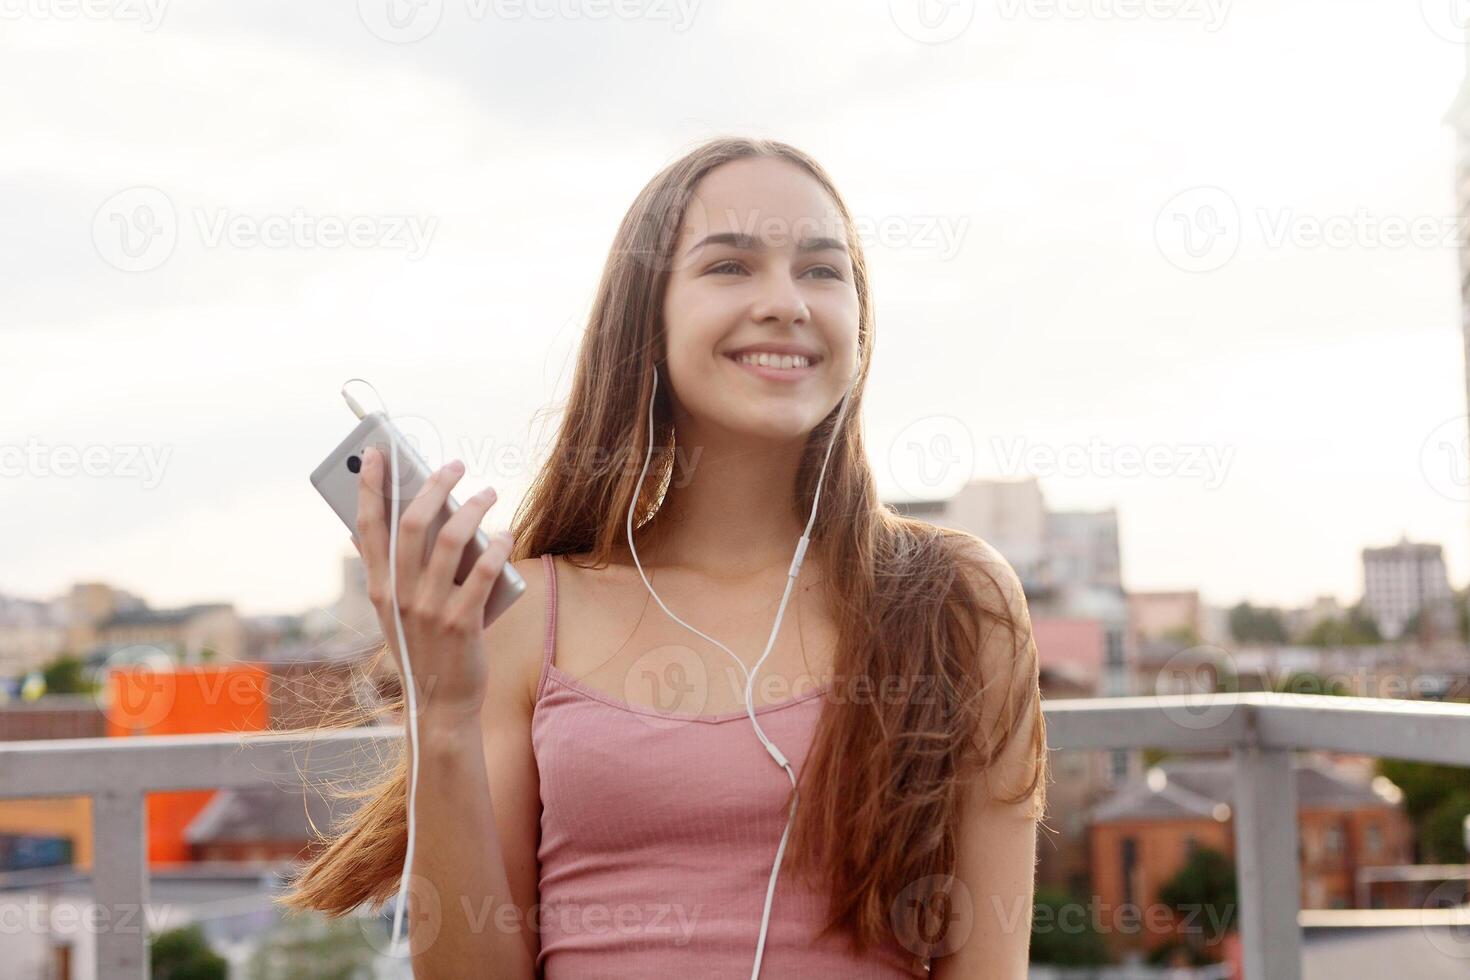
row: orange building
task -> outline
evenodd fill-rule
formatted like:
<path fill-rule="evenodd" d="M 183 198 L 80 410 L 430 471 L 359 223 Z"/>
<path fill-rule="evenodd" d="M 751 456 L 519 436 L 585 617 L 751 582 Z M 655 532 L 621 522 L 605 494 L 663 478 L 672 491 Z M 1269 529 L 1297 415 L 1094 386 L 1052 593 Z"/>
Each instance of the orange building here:
<path fill-rule="evenodd" d="M 108 677 L 108 699 L 104 709 L 108 737 L 141 737 L 159 735 L 262 731 L 268 726 L 270 674 L 266 665 L 235 663 L 224 665 L 190 665 L 161 671 L 140 666 L 112 670 Z M 147 800 L 148 856 L 150 863 L 188 861 L 192 855 L 184 833 L 190 821 L 211 801 L 217 789 L 151 793 Z"/>
<path fill-rule="evenodd" d="M 1176 928 L 1157 899 L 1160 889 L 1184 866 L 1196 848 L 1210 848 L 1234 859 L 1234 828 L 1232 818 L 1234 767 L 1230 758 L 1167 759 L 1140 779 L 1129 784 L 1092 810 L 1089 844 L 1094 897 L 1101 910 L 1101 926 L 1114 953 L 1151 949 L 1176 936 Z M 1354 885 L 1359 867 L 1401 864 L 1411 860 L 1413 830 L 1399 804 L 1360 782 L 1349 779 L 1318 759 L 1298 758 L 1294 767 L 1298 807 L 1301 908 L 1348 908 L 1354 906 Z M 1229 922 L 1210 923 L 1202 918 L 1192 924 L 1213 939 L 1221 939 L 1226 928 L 1238 928 L 1238 910 L 1229 910 Z"/>
<path fill-rule="evenodd" d="M 112 668 L 101 695 L 48 695 L 36 702 L 0 705 L 0 741 L 87 737 L 117 737 L 310 728 L 319 722 L 340 723 L 342 714 L 358 703 L 358 679 L 354 661 L 296 661 L 180 666 L 160 661 L 150 670 L 141 666 Z M 283 792 L 276 786 L 150 794 L 148 799 L 149 857 L 152 862 L 247 859 L 298 855 L 308 846 L 310 827 L 330 824 L 336 815 L 336 804 L 319 793 Z M 0 854 L 6 853 L 6 837 L 63 838 L 71 842 L 71 864 L 84 871 L 93 865 L 92 801 L 89 796 L 62 798 L 20 798 L 0 800 Z"/>

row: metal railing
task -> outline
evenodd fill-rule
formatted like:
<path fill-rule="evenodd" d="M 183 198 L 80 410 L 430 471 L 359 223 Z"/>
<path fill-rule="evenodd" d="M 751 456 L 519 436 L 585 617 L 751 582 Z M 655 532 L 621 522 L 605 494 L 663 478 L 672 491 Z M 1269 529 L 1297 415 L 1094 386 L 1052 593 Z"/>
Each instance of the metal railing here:
<path fill-rule="evenodd" d="M 1234 759 L 1236 795 L 1232 810 L 1246 980 L 1301 980 L 1301 953 L 1296 789 L 1290 761 L 1294 749 L 1321 749 L 1470 767 L 1470 705 L 1424 701 L 1281 694 L 1199 694 L 1046 701 L 1048 744 L 1054 750 L 1160 749 L 1185 752 L 1228 750 Z M 389 741 L 403 737 L 398 726 L 327 732 L 316 736 L 284 734 L 205 735 L 59 740 L 0 743 L 0 798 L 90 796 L 94 805 L 94 902 L 107 910 L 133 909 L 140 924 L 148 898 L 144 794 L 160 791 L 257 786 L 266 781 L 299 787 L 301 777 L 378 763 Z M 146 928 L 100 930 L 96 942 L 97 976 L 130 980 L 148 977 Z"/>

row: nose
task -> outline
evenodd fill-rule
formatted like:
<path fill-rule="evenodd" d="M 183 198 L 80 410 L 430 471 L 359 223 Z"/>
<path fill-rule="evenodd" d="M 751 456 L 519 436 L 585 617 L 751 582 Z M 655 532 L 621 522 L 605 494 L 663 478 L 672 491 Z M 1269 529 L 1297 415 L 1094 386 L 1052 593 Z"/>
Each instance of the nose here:
<path fill-rule="evenodd" d="M 810 311 L 799 288 L 787 272 L 768 274 L 753 304 L 752 316 L 758 323 L 806 324 L 810 318 Z"/>

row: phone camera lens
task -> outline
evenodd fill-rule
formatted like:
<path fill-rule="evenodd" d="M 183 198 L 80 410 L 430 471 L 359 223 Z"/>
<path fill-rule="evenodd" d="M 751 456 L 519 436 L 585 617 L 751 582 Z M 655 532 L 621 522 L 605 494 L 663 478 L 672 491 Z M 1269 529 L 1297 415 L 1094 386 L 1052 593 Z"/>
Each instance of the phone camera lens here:
<path fill-rule="evenodd" d="M 355 454 L 348 457 L 346 461 L 347 467 L 351 473 L 356 474 L 360 472 L 361 466 L 361 457 Z"/>

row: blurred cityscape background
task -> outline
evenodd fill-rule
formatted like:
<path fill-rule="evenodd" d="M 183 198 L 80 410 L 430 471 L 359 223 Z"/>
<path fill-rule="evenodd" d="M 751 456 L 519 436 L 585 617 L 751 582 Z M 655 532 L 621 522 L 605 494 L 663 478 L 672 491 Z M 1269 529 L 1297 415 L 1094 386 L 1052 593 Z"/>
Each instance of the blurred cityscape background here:
<path fill-rule="evenodd" d="M 1346 599 L 1325 595 L 1306 607 L 1212 606 L 1193 589 L 1149 593 L 1124 588 L 1118 511 L 1053 511 L 1038 480 L 973 481 L 947 500 L 889 502 L 899 512 L 976 533 L 1002 550 L 1026 583 L 1046 699 L 1253 691 L 1470 702 L 1470 639 L 1465 588 L 1452 589 L 1438 544 L 1405 540 L 1362 549 L 1363 594 Z M 359 559 L 342 559 L 340 596 L 328 606 L 273 616 L 241 616 L 228 601 L 161 609 L 104 582 L 77 583 L 62 597 L 0 600 L 1 740 L 119 737 L 260 730 L 312 724 L 371 692 L 360 667 L 380 638 Z M 1064 905 L 1088 896 L 1110 908 L 1157 903 L 1172 890 L 1196 888 L 1223 909 L 1234 899 L 1207 887 L 1230 877 L 1232 776 L 1229 756 L 1117 750 L 1056 753 L 1047 833 L 1039 845 L 1038 901 Z M 1302 756 L 1298 773 L 1302 910 L 1418 909 L 1445 899 L 1445 883 L 1470 883 L 1470 770 L 1317 752 Z M 148 806 L 148 850 L 157 900 L 182 919 L 202 924 L 210 943 L 244 967 L 276 919 L 265 898 L 283 867 L 307 855 L 311 826 L 327 824 L 338 811 L 320 793 L 258 788 L 151 794 Z M 50 903 L 85 903 L 92 846 L 90 799 L 0 801 L 0 882 L 7 891 L 39 890 Z M 1052 948 L 1044 936 L 1036 946 L 1062 962 L 1165 961 L 1186 944 L 1168 931 L 1130 933 L 1086 930 Z M 14 961 L 38 962 L 76 944 L 66 933 L 8 936 Z M 1423 959 L 1464 967 L 1409 931 L 1401 943 Z M 1319 929 L 1358 932 L 1372 919 L 1325 919 Z M 338 939 L 370 960 L 375 948 L 355 930 Z M 169 675 L 167 698 L 150 694 L 160 682 L 156 674 Z M 342 951 L 323 938 L 320 956 L 338 957 Z M 1215 955 L 1226 957 L 1227 930 L 1222 926 Z"/>
<path fill-rule="evenodd" d="M 879 355 L 866 421 L 887 506 L 981 536 L 1005 554 L 1026 584 L 1047 702 L 1231 694 L 1240 692 L 1470 705 L 1470 88 L 1453 89 L 1469 50 L 1457 4 L 1283 2 L 1267 13 L 1212 0 L 1143 3 L 891 2 L 864 13 L 646 2 L 641 21 L 557 12 L 527 23 L 471 5 L 361 3 L 338 19 L 276 5 L 103 3 L 82 13 L 34 0 L 0 11 L 0 129 L 15 136 L 0 186 L 20 217 L 0 229 L 1 453 L 9 519 L 0 571 L 0 749 L 0 883 L 0 962 L 7 977 L 93 979 L 99 930 L 84 926 L 102 848 L 95 796 L 36 797 L 3 761 L 67 741 L 246 733 L 317 724 L 376 693 L 360 666 L 380 641 L 358 561 L 304 476 L 347 428 L 334 390 L 348 374 L 368 374 L 440 425 L 425 428 L 433 464 L 471 450 L 469 473 L 502 488 L 501 523 L 538 450 L 518 423 L 560 393 L 603 252 L 630 195 L 680 146 L 723 131 L 786 138 L 828 162 L 876 235 L 872 250 L 881 307 Z M 1044 978 L 1243 980 L 1236 825 L 1241 788 L 1230 753 L 1138 748 L 1057 751 L 1040 856 L 1032 975 Z M 1464 767 L 1320 750 L 1293 754 L 1302 975 L 1312 980 L 1470 975 L 1470 726 L 1463 727 Z M 269 898 L 340 808 L 317 786 L 261 784 L 147 794 L 147 924 L 154 972 L 179 977 L 406 977 L 386 948 L 391 909 L 337 923 L 279 916 Z M 304 200 L 322 217 L 371 217 L 375 246 L 339 252 L 311 234 L 257 250 L 248 240 Z M 738 42 L 762 54 L 749 91 L 720 84 Z M 406 350 L 425 323 L 457 357 Z M 196 102 L 190 90 L 217 60 L 232 73 Z M 1168 913 L 1133 926 L 1118 916 L 1131 907 Z M 1218 916 L 1205 929 L 1184 927 L 1187 908 Z M 797 110 L 793 89 L 831 99 Z"/>

